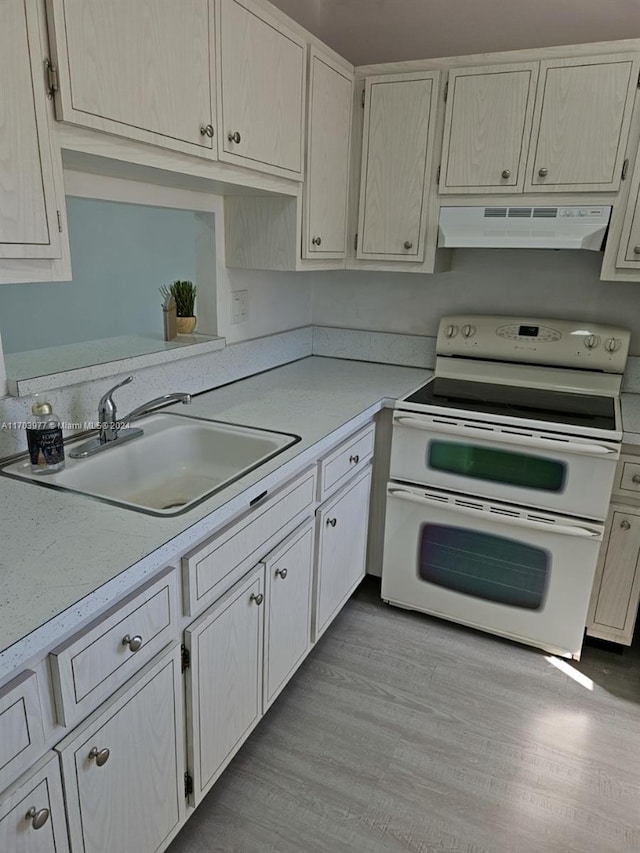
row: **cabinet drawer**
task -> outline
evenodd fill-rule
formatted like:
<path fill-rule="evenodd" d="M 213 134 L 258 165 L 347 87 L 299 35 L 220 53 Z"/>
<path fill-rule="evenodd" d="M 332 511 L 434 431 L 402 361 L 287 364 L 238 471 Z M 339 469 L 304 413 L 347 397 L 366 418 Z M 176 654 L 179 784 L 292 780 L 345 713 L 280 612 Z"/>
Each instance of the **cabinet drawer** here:
<path fill-rule="evenodd" d="M 0 790 L 8 786 L 37 759 L 44 742 L 37 677 L 34 672 L 27 670 L 0 689 Z"/>
<path fill-rule="evenodd" d="M 50 661 L 58 721 L 63 725 L 69 725 L 86 715 L 128 679 L 169 642 L 172 623 L 177 616 L 177 573 L 175 569 L 169 569 L 96 620 L 83 632 L 51 652 Z"/>
<path fill-rule="evenodd" d="M 319 501 L 323 500 L 336 489 L 348 480 L 350 476 L 363 469 L 373 454 L 375 431 L 375 426 L 371 424 L 351 437 L 319 462 Z"/>
<path fill-rule="evenodd" d="M 614 492 L 622 494 L 640 497 L 640 460 L 630 461 L 623 456 L 620 461 L 618 471 L 619 472 Z"/>
<path fill-rule="evenodd" d="M 14 787 L 4 793 L 0 800 L 0 849 L 6 853 L 66 853 L 69 849 L 61 780 L 57 756 L 50 752 L 28 775 L 20 779 Z"/>
<path fill-rule="evenodd" d="M 316 476 L 314 469 L 304 473 L 238 521 L 221 530 L 214 537 L 182 557 L 186 615 L 194 615 L 213 602 L 229 588 L 278 541 L 288 535 L 306 516 L 311 514 L 315 505 Z"/>

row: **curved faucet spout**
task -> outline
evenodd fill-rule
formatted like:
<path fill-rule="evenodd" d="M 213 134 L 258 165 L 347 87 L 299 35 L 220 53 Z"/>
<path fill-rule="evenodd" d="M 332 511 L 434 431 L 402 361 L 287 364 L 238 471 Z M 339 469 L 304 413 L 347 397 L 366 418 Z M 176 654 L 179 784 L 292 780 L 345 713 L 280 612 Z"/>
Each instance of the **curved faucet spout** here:
<path fill-rule="evenodd" d="M 174 393 L 161 396 L 145 403 L 131 411 L 128 415 L 119 420 L 123 423 L 128 423 L 147 414 L 149 414 L 157 409 L 170 403 L 181 402 L 188 405 L 191 401 L 191 395 L 187 393 Z"/>

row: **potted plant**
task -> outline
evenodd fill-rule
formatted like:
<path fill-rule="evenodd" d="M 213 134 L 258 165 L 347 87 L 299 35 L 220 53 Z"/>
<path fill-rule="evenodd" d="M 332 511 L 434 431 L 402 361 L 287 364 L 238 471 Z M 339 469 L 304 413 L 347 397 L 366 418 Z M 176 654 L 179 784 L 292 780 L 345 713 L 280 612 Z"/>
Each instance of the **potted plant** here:
<path fill-rule="evenodd" d="M 174 298 L 176 305 L 176 326 L 178 334 L 189 334 L 193 333 L 197 321 L 194 310 L 197 287 L 190 281 L 175 280 L 172 284 L 161 286 L 160 291 L 165 300 L 170 296 Z"/>

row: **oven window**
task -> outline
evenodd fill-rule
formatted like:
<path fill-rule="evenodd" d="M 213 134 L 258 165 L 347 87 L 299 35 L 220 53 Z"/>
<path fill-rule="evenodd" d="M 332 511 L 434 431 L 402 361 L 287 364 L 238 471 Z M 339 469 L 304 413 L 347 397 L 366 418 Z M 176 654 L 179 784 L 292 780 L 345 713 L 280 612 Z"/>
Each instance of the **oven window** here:
<path fill-rule="evenodd" d="M 429 441 L 427 465 L 431 469 L 504 484 L 557 493 L 562 492 L 564 487 L 567 467 L 564 462 L 517 452 L 480 447 L 475 445 L 441 440 Z"/>
<path fill-rule="evenodd" d="M 419 577 L 425 581 L 472 597 L 529 610 L 539 610 L 543 607 L 551 568 L 551 555 L 547 550 L 512 539 L 454 526 L 427 523 L 422 525 L 419 543 Z"/>

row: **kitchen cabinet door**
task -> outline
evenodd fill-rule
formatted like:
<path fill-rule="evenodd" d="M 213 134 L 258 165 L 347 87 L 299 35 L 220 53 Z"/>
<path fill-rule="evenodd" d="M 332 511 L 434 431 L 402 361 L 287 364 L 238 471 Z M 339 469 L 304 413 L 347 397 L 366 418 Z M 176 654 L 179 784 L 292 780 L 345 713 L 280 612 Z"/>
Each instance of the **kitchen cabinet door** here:
<path fill-rule="evenodd" d="M 314 529 L 313 522 L 309 522 L 290 537 L 264 561 L 266 577 L 265 643 L 264 658 L 264 711 L 269 707 L 307 653 L 311 644 L 311 605 Z"/>
<path fill-rule="evenodd" d="M 538 73 L 538 62 L 524 64 L 453 69 L 449 73 L 439 193 L 468 193 L 523 192 L 526 164 Z"/>
<path fill-rule="evenodd" d="M 630 122 L 638 81 L 640 62 L 636 54 L 541 61 L 525 191 L 615 191 L 619 188 Z"/>
<path fill-rule="evenodd" d="M 6 0 L 2 4 L 2 23 L 0 27 L 0 77 L 3 81 L 0 95 L 0 258 L 61 258 L 61 249 L 46 110 L 46 97 L 36 9 L 30 0 Z"/>
<path fill-rule="evenodd" d="M 69 849 L 61 780 L 57 756 L 53 753 L 49 753 L 47 758 L 42 760 L 10 789 L 0 796 L 0 849 L 5 853 L 68 853 Z"/>
<path fill-rule="evenodd" d="M 631 645 L 640 595 L 640 510 L 621 505 L 612 505 L 603 542 L 600 551 L 588 617 L 587 634 L 627 645 Z"/>
<path fill-rule="evenodd" d="M 219 158 L 227 162 L 298 180 L 303 180 L 303 125 L 305 102 L 306 43 L 294 33 L 269 17 L 264 8 L 251 0 L 217 0 L 217 22 L 219 65 L 218 109 L 220 133 Z"/>
<path fill-rule="evenodd" d="M 433 131 L 439 76 L 439 72 L 421 72 L 401 75 L 384 75 L 367 79 L 365 86 L 365 104 L 357 253 L 358 259 L 406 261 L 421 262 L 424 256 L 426 200 L 433 144 Z"/>
<path fill-rule="evenodd" d="M 209 158 L 216 158 L 214 28 L 214 13 L 212 0 L 84 0 L 48 0 L 49 26 L 59 72 L 59 90 L 56 96 L 56 114 L 60 120 Z"/>
<path fill-rule="evenodd" d="M 304 207 L 303 257 L 342 258 L 346 256 L 346 223 L 353 87 L 353 75 L 313 48 L 311 52 L 307 138 L 307 166 Z"/>
<path fill-rule="evenodd" d="M 190 655 L 190 666 L 187 672 L 187 696 L 188 762 L 193 778 L 193 804 L 197 806 L 262 716 L 263 631 L 264 571 L 261 564 L 241 580 L 185 631 L 185 643 Z"/>
<path fill-rule="evenodd" d="M 162 654 L 56 747 L 61 756 L 72 849 L 76 853 L 103 853 L 110 851 L 153 853 L 164 849 L 185 820 L 183 704 L 180 649 L 177 645 L 173 650 Z"/>
<path fill-rule="evenodd" d="M 316 528 L 317 548 L 314 587 L 314 599 L 313 640 L 319 638 L 365 575 L 371 477 L 370 466 L 363 475 L 357 478 L 321 507 L 316 513 Z"/>

